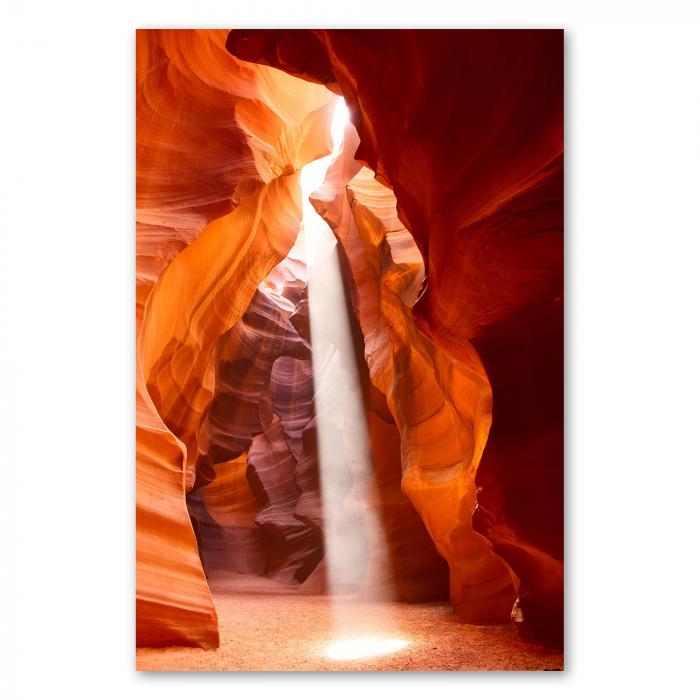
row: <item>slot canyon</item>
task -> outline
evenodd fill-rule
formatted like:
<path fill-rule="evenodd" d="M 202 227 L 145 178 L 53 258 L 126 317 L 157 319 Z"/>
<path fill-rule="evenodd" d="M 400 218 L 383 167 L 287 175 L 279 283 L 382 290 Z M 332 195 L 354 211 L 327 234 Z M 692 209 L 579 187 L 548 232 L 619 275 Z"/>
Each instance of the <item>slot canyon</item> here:
<path fill-rule="evenodd" d="M 136 661 L 141 670 L 559 670 L 563 668 L 564 623 L 563 268 L 563 32 L 556 30 L 138 30 L 136 36 Z"/>

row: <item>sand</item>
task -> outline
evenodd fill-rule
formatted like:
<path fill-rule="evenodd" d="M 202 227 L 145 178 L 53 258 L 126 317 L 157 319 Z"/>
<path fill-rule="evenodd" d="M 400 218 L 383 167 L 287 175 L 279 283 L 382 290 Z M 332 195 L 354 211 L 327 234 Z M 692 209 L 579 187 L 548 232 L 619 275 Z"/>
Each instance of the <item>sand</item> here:
<path fill-rule="evenodd" d="M 158 649 L 136 649 L 136 670 L 151 671 L 400 671 L 562 670 L 563 654 L 522 642 L 511 625 L 477 626 L 461 623 L 452 613 L 449 603 L 377 603 L 317 596 L 216 593 L 214 599 L 220 623 L 221 647 L 215 650 L 174 647 Z M 335 660 L 327 657 L 327 649 L 334 641 L 369 637 L 375 640 L 399 640 L 409 643 L 404 648 L 377 656 L 348 660 Z"/>

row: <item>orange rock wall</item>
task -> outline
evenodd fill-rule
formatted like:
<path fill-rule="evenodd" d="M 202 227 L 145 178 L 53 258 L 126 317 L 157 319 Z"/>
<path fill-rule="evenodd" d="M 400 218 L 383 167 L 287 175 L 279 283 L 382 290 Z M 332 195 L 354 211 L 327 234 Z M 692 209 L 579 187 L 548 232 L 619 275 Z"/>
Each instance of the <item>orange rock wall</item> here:
<path fill-rule="evenodd" d="M 426 289 L 412 311 L 417 325 L 448 357 L 469 366 L 475 348 L 493 390 L 493 422 L 475 478 L 478 490 L 473 524 L 509 568 L 519 597 L 512 617 L 525 636 L 558 646 L 563 640 L 563 32 L 555 30 L 492 31 L 248 30 L 230 32 L 226 48 L 239 58 L 281 68 L 306 79 L 321 83 L 345 97 L 360 139 L 356 157 L 395 193 L 399 218 L 412 235 L 425 261 Z"/>
<path fill-rule="evenodd" d="M 136 121 L 137 209 L 137 471 L 136 493 L 137 507 L 137 645 L 191 644 L 214 647 L 219 642 L 216 618 L 185 501 L 185 491 L 194 484 L 198 422 L 212 395 L 212 358 L 217 340 L 243 315 L 259 283 L 295 242 L 300 216 L 298 168 L 330 151 L 327 123 L 332 97 L 325 88 L 304 84 L 280 71 L 243 64 L 224 51 L 225 32 L 217 31 L 137 31 Z"/>
<path fill-rule="evenodd" d="M 291 584 L 304 582 L 323 557 L 317 456 L 314 435 L 313 385 L 309 337 L 300 334 L 308 324 L 305 284 L 292 277 L 282 291 L 284 296 L 258 290 L 245 314 L 217 343 L 214 397 L 203 416 L 198 433 L 198 456 L 195 486 L 189 497 L 190 511 L 196 524 L 205 568 L 209 577 L 235 579 L 237 574 L 255 574 Z M 216 512 L 223 513 L 221 498 L 228 490 L 228 473 L 223 462 L 238 458 L 246 453 L 244 477 L 252 502 L 250 520 L 243 531 L 238 524 L 232 530 Z M 232 514 L 238 511 L 240 505 L 232 498 L 227 509 Z M 248 500 L 243 493 L 229 494 Z"/>
<path fill-rule="evenodd" d="M 315 398 L 321 392 L 335 392 L 335 387 L 326 383 L 316 386 L 312 374 L 312 354 L 305 264 L 287 259 L 274 269 L 256 293 L 245 315 L 217 342 L 213 399 L 203 416 L 198 433 L 198 456 L 195 487 L 187 497 L 208 579 L 225 588 L 237 585 L 266 587 L 263 583 L 239 576 L 250 574 L 268 578 L 304 593 L 327 592 L 324 564 L 323 532 L 325 516 L 320 490 Z M 360 596 L 374 598 L 388 595 L 399 600 L 429 600 L 447 597 L 447 571 L 419 516 L 401 490 L 401 450 L 399 433 L 383 395 L 374 390 L 368 400 L 369 422 L 374 470 L 370 485 L 357 482 L 340 505 L 357 530 L 358 544 L 366 546 L 372 559 L 358 575 Z M 363 535 L 363 519 L 353 517 L 354 498 L 362 499 L 369 485 L 371 506 L 380 514 L 387 549 Z M 236 460 L 247 451 L 246 489 L 239 483 L 235 494 L 230 490 L 234 471 L 240 467 Z M 360 374 L 367 394 L 370 390 L 369 373 L 362 354 L 364 347 L 360 334 Z M 248 504 L 252 495 L 255 503 L 242 520 L 237 498 Z M 226 509 L 221 499 L 227 495 L 231 499 Z"/>
<path fill-rule="evenodd" d="M 562 452 L 562 62 L 561 32 L 245 31 L 138 31 L 137 37 L 137 644 L 218 644 L 216 617 L 204 571 L 234 571 L 274 577 L 317 592 L 323 589 L 320 542 L 322 523 L 308 367 L 308 323 L 301 272 L 281 264 L 297 236 L 301 215 L 299 168 L 331 150 L 328 125 L 336 93 L 346 96 L 355 128 L 347 128 L 345 148 L 313 202 L 336 234 L 365 361 L 367 409 L 381 517 L 388 538 L 391 571 L 386 573 L 401 600 L 427 600 L 443 596 L 448 561 L 452 602 L 465 621 L 486 622 L 507 620 L 517 594 L 513 618 L 525 636 L 553 645 L 561 644 L 563 603 Z M 298 311 L 285 315 L 269 304 L 272 287 L 282 289 Z M 271 286 L 264 294 L 257 286 L 267 278 Z"/>
<path fill-rule="evenodd" d="M 352 301 L 364 335 L 365 355 L 373 385 L 384 395 L 384 403 L 398 429 L 401 461 L 395 465 L 396 476 L 401 475 L 401 487 L 420 514 L 438 550 L 450 565 L 450 599 L 463 620 L 479 624 L 507 621 L 515 598 L 512 582 L 506 567 L 471 526 L 471 515 L 475 502 L 475 473 L 490 426 L 491 391 L 477 355 L 473 352 L 469 362 L 456 362 L 418 331 L 410 311 L 424 284 L 424 265 L 414 242 L 397 217 L 393 192 L 375 181 L 370 170 L 363 168 L 346 185 L 341 177 L 334 188 L 334 176 L 346 169 L 339 163 L 330 173 L 325 187 L 316 194 L 315 207 L 334 229 L 347 257 L 347 273 L 351 281 Z"/>

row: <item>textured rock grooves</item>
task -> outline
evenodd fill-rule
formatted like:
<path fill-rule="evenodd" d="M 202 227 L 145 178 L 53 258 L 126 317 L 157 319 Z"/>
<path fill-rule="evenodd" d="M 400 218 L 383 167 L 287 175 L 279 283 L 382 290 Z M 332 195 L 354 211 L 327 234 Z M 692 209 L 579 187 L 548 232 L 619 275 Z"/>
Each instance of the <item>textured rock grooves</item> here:
<path fill-rule="evenodd" d="M 389 549 L 389 570 L 380 573 L 398 601 L 450 600 L 463 620 L 476 623 L 507 621 L 511 614 L 524 637 L 555 646 L 562 642 L 562 37 L 560 32 L 272 31 L 138 31 L 137 44 L 137 645 L 218 645 L 217 618 L 207 584 L 269 581 L 276 589 L 311 594 L 325 591 L 322 509 L 316 441 L 314 392 L 333 390 L 313 383 L 305 265 L 292 250 L 301 222 L 300 168 L 331 151 L 328 126 L 338 93 L 352 110 L 343 150 L 311 202 L 336 235 L 352 312 L 374 466 L 375 498 Z M 368 598 L 381 595 L 382 577 L 364 577 L 357 593 Z"/>
<path fill-rule="evenodd" d="M 236 325 L 251 304 L 259 284 L 288 251 L 297 236 L 301 213 L 298 169 L 330 151 L 327 122 L 333 105 L 328 91 L 275 70 L 243 64 L 225 52 L 226 31 L 138 31 L 137 36 L 137 498 L 137 645 L 191 644 L 205 646 L 218 645 L 217 620 L 186 505 L 185 494 L 193 488 L 199 456 L 198 437 L 203 420 L 212 421 L 210 406 L 215 387 L 217 343 Z M 245 524 L 253 509 L 232 459 L 218 467 L 228 488 L 245 498 L 226 509 L 228 520 Z M 256 549 L 256 539 L 244 538 L 246 548 Z M 239 556 L 255 561 L 245 549 Z"/>
<path fill-rule="evenodd" d="M 418 326 L 447 357 L 470 366 L 477 351 L 493 389 L 493 425 L 476 473 L 477 501 L 473 524 L 510 569 L 519 599 L 512 618 L 526 636 L 554 645 L 562 644 L 563 594 L 563 37 L 562 31 L 231 31 L 226 47 L 237 57 L 278 67 L 343 94 L 360 137 L 356 160 L 370 167 L 395 194 L 400 221 L 410 230 L 426 264 L 427 288 L 412 312 Z M 404 446 L 404 489 L 411 495 L 410 467 Z M 463 607 L 453 581 L 452 598 L 457 608 Z"/>

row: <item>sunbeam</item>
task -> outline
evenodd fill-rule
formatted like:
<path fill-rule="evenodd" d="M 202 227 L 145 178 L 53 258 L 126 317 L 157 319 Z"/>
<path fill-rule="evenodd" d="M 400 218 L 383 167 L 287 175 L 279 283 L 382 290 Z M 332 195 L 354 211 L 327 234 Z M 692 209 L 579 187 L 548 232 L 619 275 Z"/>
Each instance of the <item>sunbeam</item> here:
<path fill-rule="evenodd" d="M 364 590 L 380 591 L 379 582 L 371 580 L 374 571 L 383 571 L 388 566 L 386 540 L 376 508 L 376 487 L 372 478 L 373 464 L 361 385 L 354 345 L 350 315 L 335 237 L 327 224 L 318 214 L 309 200 L 314 190 L 321 186 L 329 166 L 340 152 L 349 112 L 342 97 L 338 102 L 332 122 L 333 153 L 308 165 L 302 171 L 302 192 L 304 212 L 302 242 L 309 270 L 308 289 L 320 472 L 324 519 L 324 536 L 327 585 L 332 596 L 357 593 L 361 581 Z M 334 605 L 342 606 L 342 598 L 337 598 Z M 373 566 L 367 567 L 371 555 Z"/>

